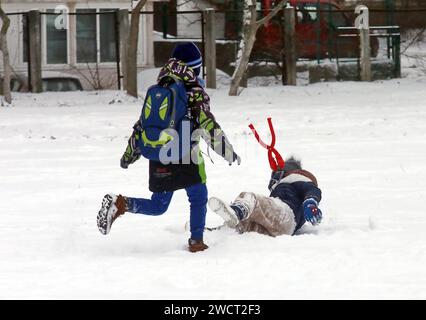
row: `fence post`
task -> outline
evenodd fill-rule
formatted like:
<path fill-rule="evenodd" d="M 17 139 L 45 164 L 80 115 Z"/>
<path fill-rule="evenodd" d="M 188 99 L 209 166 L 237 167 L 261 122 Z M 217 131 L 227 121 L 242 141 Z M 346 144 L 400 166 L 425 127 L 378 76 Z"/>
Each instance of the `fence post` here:
<path fill-rule="evenodd" d="M 287 7 L 283 9 L 284 11 L 284 33 L 285 41 L 284 45 L 285 57 L 286 82 L 287 85 L 297 85 L 296 77 L 297 73 L 296 68 L 296 62 L 297 58 L 296 55 L 296 51 L 295 20 L 295 7 Z"/>
<path fill-rule="evenodd" d="M 400 35 L 395 35 L 397 36 L 392 36 L 392 42 L 393 50 L 392 50 L 394 57 L 394 63 L 395 67 L 394 76 L 396 78 L 401 78 L 401 60 L 400 41 Z M 397 30 L 399 34 L 400 33 L 399 28 Z M 395 32 L 396 32 L 396 30 L 392 31 Z"/>
<path fill-rule="evenodd" d="M 205 49 L 206 71 L 206 84 L 208 88 L 216 89 L 216 40 L 215 17 L 215 10 L 211 8 L 207 8 L 204 12 L 205 20 Z"/>
<path fill-rule="evenodd" d="M 371 81 L 371 63 L 370 56 L 371 58 L 370 38 L 369 29 L 361 29 L 360 32 L 360 45 L 361 55 L 360 60 L 361 66 L 361 81 Z"/>
<path fill-rule="evenodd" d="M 121 64 L 122 82 L 122 89 L 127 91 L 127 74 L 128 52 L 128 37 L 130 32 L 129 23 L 129 13 L 127 9 L 120 9 L 118 13 L 119 37 L 119 42 L 120 40 L 119 47 L 120 51 L 119 55 Z"/>
<path fill-rule="evenodd" d="M 355 21 L 355 26 L 359 29 L 360 39 L 360 61 L 361 73 L 360 75 L 361 81 L 371 81 L 372 77 L 371 70 L 371 56 L 370 37 L 369 16 L 369 12 L 368 8 L 364 5 L 359 5 L 355 8 L 355 12 L 358 16 Z"/>
<path fill-rule="evenodd" d="M 31 10 L 28 14 L 28 28 L 29 32 L 28 36 L 29 46 L 29 59 L 30 65 L 28 79 L 29 77 L 29 87 L 31 88 L 31 92 L 38 93 L 42 92 L 41 50 L 41 16 L 39 10 Z"/>
<path fill-rule="evenodd" d="M 162 23 L 163 39 L 165 39 L 167 38 L 168 30 L 168 8 L 167 3 L 164 2 L 162 6 Z"/>

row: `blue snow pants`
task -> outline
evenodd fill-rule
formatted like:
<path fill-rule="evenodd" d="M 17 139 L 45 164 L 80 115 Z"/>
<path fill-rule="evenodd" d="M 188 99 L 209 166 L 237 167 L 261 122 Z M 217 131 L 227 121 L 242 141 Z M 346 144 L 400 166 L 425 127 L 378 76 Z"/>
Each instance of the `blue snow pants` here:
<path fill-rule="evenodd" d="M 186 188 L 185 188 L 190 204 L 190 224 L 191 238 L 195 240 L 202 240 L 205 224 L 207 209 L 206 207 L 208 199 L 208 191 L 205 183 L 199 183 Z M 153 193 L 151 199 L 135 198 L 127 197 L 127 203 L 129 212 L 154 216 L 161 215 L 166 212 L 173 196 L 173 192 L 161 192 L 157 193 Z"/>

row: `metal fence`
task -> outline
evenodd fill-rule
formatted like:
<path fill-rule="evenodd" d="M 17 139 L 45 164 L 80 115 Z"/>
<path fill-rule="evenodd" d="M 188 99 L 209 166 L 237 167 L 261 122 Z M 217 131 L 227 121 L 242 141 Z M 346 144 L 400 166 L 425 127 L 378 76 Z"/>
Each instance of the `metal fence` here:
<path fill-rule="evenodd" d="M 67 29 L 57 29 L 54 25 L 59 15 L 52 10 L 42 11 L 42 64 L 43 78 L 55 78 L 66 77 L 79 79 L 85 89 L 120 89 L 123 72 L 120 62 L 120 38 L 118 10 L 103 10 L 83 9 L 66 15 L 69 24 Z M 359 66 L 359 39 L 351 29 L 355 18 L 353 10 L 341 10 L 331 4 L 310 2 L 296 6 L 296 49 L 299 63 L 322 64 L 331 62 L 336 64 L 339 69 L 346 63 L 351 63 Z M 196 42 L 205 57 L 205 19 L 203 10 L 177 11 L 164 8 L 160 10 L 140 12 L 142 19 L 152 18 L 156 27 L 152 38 L 154 45 L 154 62 L 157 67 L 162 66 L 177 43 L 190 40 Z M 381 27 L 371 29 L 372 61 L 383 61 L 392 63 L 393 76 L 399 76 L 400 60 L 400 32 L 395 23 L 421 15 L 426 16 L 426 9 L 412 10 L 399 10 L 391 8 L 370 10 L 370 25 Z M 262 65 L 251 75 L 280 75 L 284 58 L 284 16 L 282 10 L 268 23 L 258 30 L 257 39 L 251 56 L 252 70 L 256 69 L 256 65 Z M 30 73 L 28 71 L 31 67 L 28 17 L 28 13 L 7 13 L 11 20 L 12 29 L 8 37 L 13 76 L 12 87 L 18 90 L 29 90 L 31 85 Z M 242 34 L 242 8 L 234 7 L 228 10 L 216 10 L 217 32 L 217 67 L 231 75 L 234 64 Z M 261 9 L 257 12 L 259 19 L 269 12 Z M 144 40 L 142 34 L 139 41 Z"/>
<path fill-rule="evenodd" d="M 120 45 L 126 46 L 124 38 L 120 40 L 119 15 L 119 10 L 101 9 L 77 9 L 76 12 L 56 13 L 53 9 L 40 12 L 41 36 L 41 70 L 44 89 L 55 90 L 64 90 L 73 85 L 89 90 L 114 89 L 121 89 L 124 70 L 120 55 Z M 204 17 L 202 11 L 172 12 L 167 12 L 168 20 L 171 14 L 177 14 L 188 26 L 185 34 L 179 36 L 169 31 L 170 25 L 164 25 L 163 32 L 156 32 L 152 35 L 144 29 L 142 21 L 147 18 L 155 19 L 154 11 L 141 11 L 141 30 L 139 34 L 138 59 L 147 55 L 145 42 L 153 40 L 154 45 L 154 62 L 157 66 L 164 63 L 170 56 L 171 51 L 178 41 L 190 40 L 197 43 L 204 57 Z M 28 22 L 29 12 L 14 12 L 8 14 L 11 20 L 11 27 L 8 34 L 10 56 L 13 74 L 12 87 L 13 91 L 31 91 L 31 66 L 34 62 L 30 55 L 30 40 L 28 36 L 32 31 Z M 130 20 L 131 12 L 127 12 Z M 60 20 L 65 17 L 66 21 Z"/>
<path fill-rule="evenodd" d="M 297 52 L 299 60 L 313 60 L 320 64 L 325 59 L 339 59 L 343 61 L 347 58 L 357 58 L 359 44 L 356 38 L 341 38 L 341 27 L 352 27 L 355 17 L 352 10 L 339 10 L 327 4 L 306 3 L 296 7 L 296 32 Z M 158 13 L 157 19 L 162 20 L 161 31 L 157 29 L 158 34 L 162 33 L 158 41 L 178 41 L 190 40 L 199 41 L 204 51 L 204 36 L 203 11 L 170 11 L 164 10 Z M 284 17 L 281 11 L 268 23 L 258 30 L 256 43 L 253 49 L 251 59 L 253 63 L 262 62 L 281 63 L 284 46 Z M 242 10 L 218 10 L 215 15 L 223 15 L 223 29 L 219 32 L 217 39 L 219 43 L 235 43 L 234 54 L 239 50 L 236 46 L 241 39 L 242 33 Z M 188 16 L 192 16 L 192 20 L 188 19 L 188 25 L 192 26 L 192 34 L 179 31 L 179 23 L 173 27 L 169 22 L 179 20 L 179 16 Z M 376 38 L 372 43 L 372 54 L 373 58 L 378 56 L 379 45 Z M 377 12 L 384 13 L 390 22 L 394 19 L 394 11 L 377 10 Z M 260 18 L 268 13 L 259 9 L 257 13 Z M 388 40 L 386 52 L 390 51 L 390 44 Z M 371 25 L 375 25 L 373 17 Z"/>
<path fill-rule="evenodd" d="M 111 89 L 120 89 L 121 85 L 120 54 L 120 36 L 118 30 L 118 10 L 79 9 L 73 13 L 55 13 L 53 9 L 40 12 L 40 30 L 41 55 L 40 60 L 43 91 L 62 91 L 86 89 L 90 90 Z M 12 80 L 11 87 L 13 91 L 31 91 L 31 69 L 33 62 L 30 53 L 30 39 L 29 34 L 33 32 L 29 22 L 29 12 L 8 13 L 11 23 L 8 34 L 8 45 L 10 53 L 10 61 L 12 69 Z"/>

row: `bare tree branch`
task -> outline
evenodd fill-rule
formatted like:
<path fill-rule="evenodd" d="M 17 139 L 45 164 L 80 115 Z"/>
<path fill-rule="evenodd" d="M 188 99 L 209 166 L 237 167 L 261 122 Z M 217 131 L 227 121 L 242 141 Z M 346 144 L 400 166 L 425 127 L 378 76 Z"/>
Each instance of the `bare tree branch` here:
<path fill-rule="evenodd" d="M 283 8 L 286 3 L 286 1 L 283 1 L 276 5 L 273 10 L 268 13 L 268 15 L 256 22 L 257 27 L 259 27 L 264 24 L 268 22 L 271 19 Z"/>
<path fill-rule="evenodd" d="M 83 72 L 74 65 L 69 65 L 71 69 L 75 70 L 78 74 L 84 78 L 92 87 L 92 88 L 96 90 L 96 89 L 93 83 L 91 78 L 87 77 Z M 89 68 L 89 72 L 90 74 L 90 70 Z"/>
<path fill-rule="evenodd" d="M 193 0 L 186 0 L 184 1 L 179 4 L 177 4 L 177 7 L 180 7 L 185 5 L 189 3 L 192 3 L 199 9 L 196 3 L 195 4 Z"/>
<path fill-rule="evenodd" d="M 402 54 L 404 54 L 409 48 L 410 47 L 416 42 L 417 42 L 417 40 L 421 38 L 426 31 L 426 28 L 422 28 L 424 29 L 421 29 L 415 37 L 413 37 L 413 38 L 410 42 L 404 49 L 401 53 Z"/>
<path fill-rule="evenodd" d="M 238 91 L 242 80 L 247 73 L 248 64 L 253 47 L 256 40 L 256 33 L 260 26 L 268 21 L 282 9 L 287 2 L 287 0 L 283 0 L 265 17 L 257 21 L 256 14 L 256 0 L 245 0 L 244 16 L 243 29 L 244 27 L 243 37 L 241 41 L 236 63 L 236 68 L 232 77 L 229 93 L 230 96 L 235 96 L 239 94 Z"/>

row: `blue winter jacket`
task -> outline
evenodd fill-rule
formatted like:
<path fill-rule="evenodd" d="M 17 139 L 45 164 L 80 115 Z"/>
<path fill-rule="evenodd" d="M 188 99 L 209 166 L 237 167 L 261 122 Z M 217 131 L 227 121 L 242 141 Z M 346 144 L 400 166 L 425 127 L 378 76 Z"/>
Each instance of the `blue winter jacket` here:
<path fill-rule="evenodd" d="M 303 201 L 306 199 L 311 198 L 315 199 L 318 203 L 321 201 L 321 191 L 318 187 L 317 181 L 314 175 L 307 171 L 302 169 L 298 170 L 292 170 L 286 173 L 282 179 L 276 184 L 269 197 L 279 198 L 282 201 L 289 205 L 289 207 L 293 210 L 296 221 L 296 231 L 302 227 L 305 222 L 303 207 Z"/>

